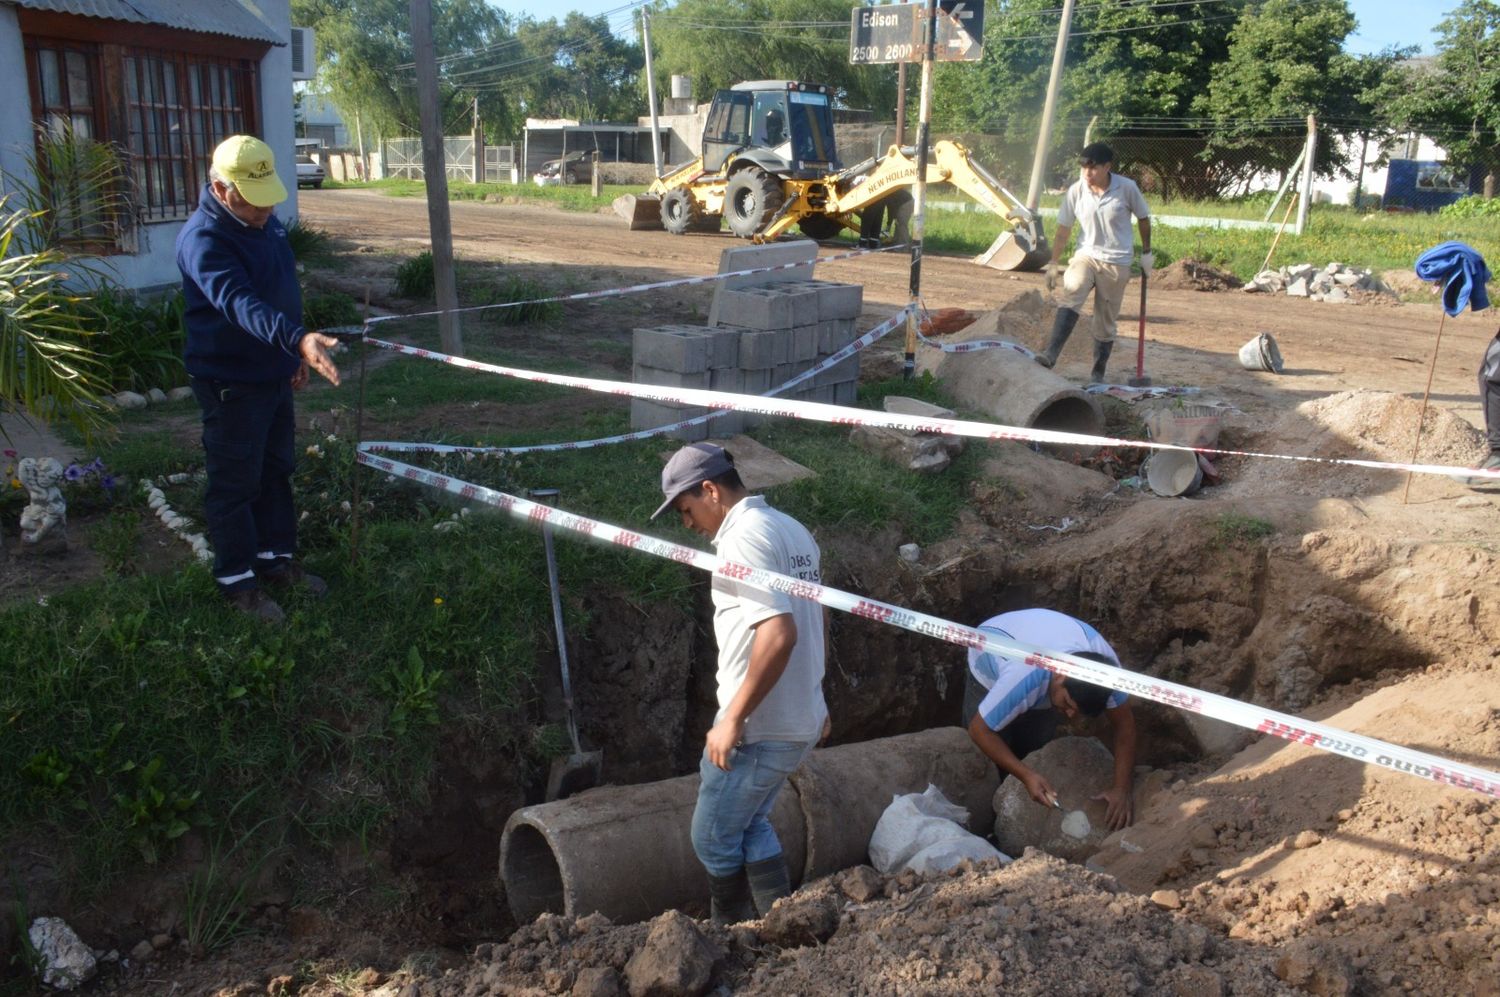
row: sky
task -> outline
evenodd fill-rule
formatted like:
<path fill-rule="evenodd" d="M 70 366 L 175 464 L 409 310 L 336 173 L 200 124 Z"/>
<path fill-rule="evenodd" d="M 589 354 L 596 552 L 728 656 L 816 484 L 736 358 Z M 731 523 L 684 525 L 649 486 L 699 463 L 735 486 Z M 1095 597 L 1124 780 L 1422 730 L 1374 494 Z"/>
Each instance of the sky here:
<path fill-rule="evenodd" d="M 1434 52 L 1436 38 L 1433 29 L 1446 14 L 1457 6 L 1457 0 L 1347 0 L 1358 21 L 1356 31 L 1346 40 L 1346 50 L 1356 54 L 1374 53 L 1390 46 L 1420 45 L 1424 55 Z M 511 13 L 528 15 L 540 19 L 560 19 L 571 9 L 590 15 L 622 10 L 631 0 L 492 0 L 494 6 Z M 617 30 L 625 24 L 629 15 L 621 14 L 611 19 Z"/>

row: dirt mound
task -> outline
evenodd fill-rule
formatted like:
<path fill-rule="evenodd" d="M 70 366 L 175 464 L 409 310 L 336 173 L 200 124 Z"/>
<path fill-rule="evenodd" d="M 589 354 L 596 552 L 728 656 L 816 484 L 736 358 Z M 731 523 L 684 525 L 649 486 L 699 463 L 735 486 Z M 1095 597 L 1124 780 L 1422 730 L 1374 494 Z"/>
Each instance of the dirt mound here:
<path fill-rule="evenodd" d="M 1150 277 L 1150 286 L 1171 290 L 1193 290 L 1210 292 L 1239 289 L 1244 283 L 1232 274 L 1191 258 L 1183 258 L 1153 272 Z"/>
<path fill-rule="evenodd" d="M 1412 460 L 1421 401 L 1385 391 L 1344 391 L 1304 402 L 1265 429 L 1234 440 L 1221 440 L 1220 447 L 1279 453 L 1291 456 L 1407 462 Z M 1279 494 L 1355 497 L 1402 487 L 1403 474 L 1342 465 L 1260 458 L 1228 458 L 1223 462 L 1228 495 Z M 1474 466 L 1485 450 L 1482 433 L 1447 409 L 1428 405 L 1415 462 L 1462 467 Z M 1441 478 L 1427 483 L 1444 486 Z M 1456 483 L 1447 490 L 1460 490 Z"/>
<path fill-rule="evenodd" d="M 922 881 L 910 873 L 884 882 L 887 897 L 856 903 L 831 878 L 822 880 L 781 903 L 770 918 L 724 930 L 696 923 L 709 951 L 723 952 L 706 986 L 676 993 L 703 993 L 710 987 L 742 995 L 838 993 L 882 994 L 925 993 L 1090 994 L 1111 993 L 1280 994 L 1297 992 L 1276 977 L 1280 953 L 1227 939 L 1171 913 L 1143 897 L 1121 894 L 1113 881 L 1033 850 L 1011 865 Z M 624 988 L 633 954 L 646 943 L 650 925 L 612 927 L 597 917 L 575 921 L 545 916 L 503 944 L 480 946 L 469 965 L 439 978 L 419 980 L 422 995 L 579 993 L 578 985 Z M 813 936 L 786 934 L 776 924 L 824 922 L 835 931 L 819 946 Z"/>

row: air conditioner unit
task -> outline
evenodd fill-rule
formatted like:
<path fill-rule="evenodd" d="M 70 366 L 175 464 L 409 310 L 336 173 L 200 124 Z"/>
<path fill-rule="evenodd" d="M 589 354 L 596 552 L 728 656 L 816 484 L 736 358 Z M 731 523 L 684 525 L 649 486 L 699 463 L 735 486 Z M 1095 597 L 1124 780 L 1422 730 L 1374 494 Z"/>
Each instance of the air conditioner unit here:
<path fill-rule="evenodd" d="M 291 57 L 292 61 L 291 78 L 295 81 L 310 80 L 315 77 L 317 67 L 314 42 L 314 34 L 311 28 L 291 27 Z"/>

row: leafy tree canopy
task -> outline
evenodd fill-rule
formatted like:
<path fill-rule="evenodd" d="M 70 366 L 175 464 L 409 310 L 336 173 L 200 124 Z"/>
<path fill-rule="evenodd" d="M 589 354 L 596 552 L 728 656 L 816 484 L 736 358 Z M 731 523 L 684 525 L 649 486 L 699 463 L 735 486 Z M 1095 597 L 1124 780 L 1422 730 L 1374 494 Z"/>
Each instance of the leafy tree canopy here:
<path fill-rule="evenodd" d="M 1445 148 L 1451 161 L 1486 164 L 1493 172 L 1500 164 L 1500 4 L 1490 0 L 1464 0 L 1438 25 L 1438 54 L 1434 64 L 1404 67 L 1387 90 L 1390 95 L 1389 113 L 1393 125 L 1427 134 Z"/>

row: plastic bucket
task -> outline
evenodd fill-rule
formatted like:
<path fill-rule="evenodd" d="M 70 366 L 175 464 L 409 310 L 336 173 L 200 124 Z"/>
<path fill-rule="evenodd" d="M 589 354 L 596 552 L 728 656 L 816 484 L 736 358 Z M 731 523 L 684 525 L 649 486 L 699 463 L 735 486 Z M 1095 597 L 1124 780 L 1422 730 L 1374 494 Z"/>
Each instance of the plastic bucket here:
<path fill-rule="evenodd" d="M 1239 361 L 1244 369 L 1281 373 L 1285 365 L 1273 335 L 1262 332 L 1241 347 L 1238 354 Z"/>
<path fill-rule="evenodd" d="M 1146 463 L 1146 474 L 1148 486 L 1156 494 L 1163 497 L 1179 497 L 1193 494 L 1201 485 L 1203 474 L 1198 462 L 1196 453 L 1191 451 L 1159 450 L 1152 454 Z"/>

